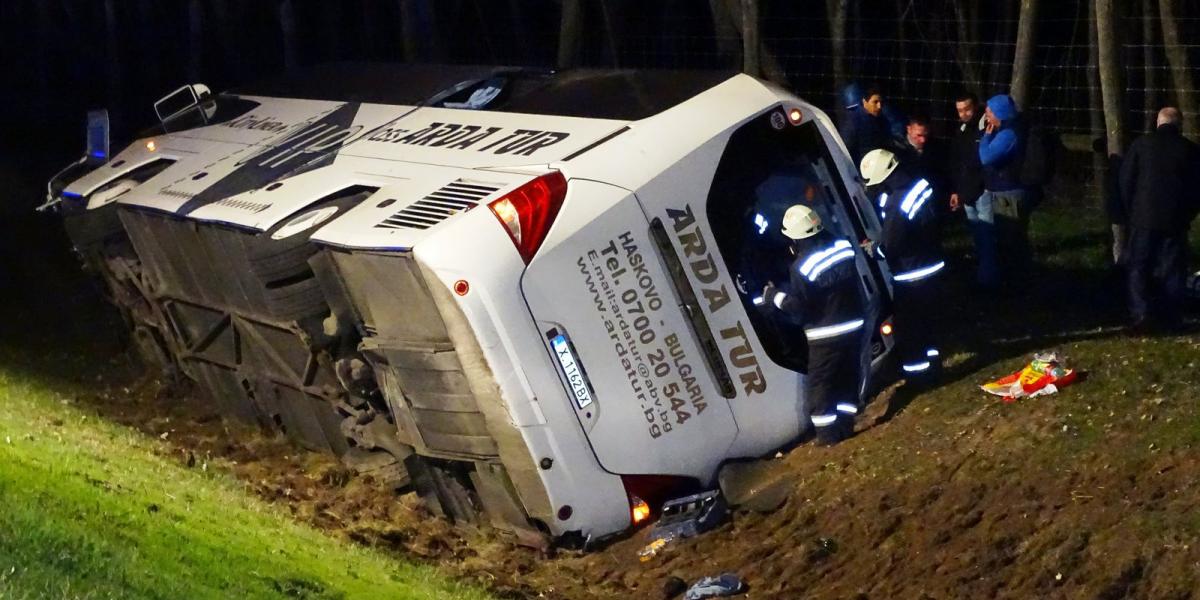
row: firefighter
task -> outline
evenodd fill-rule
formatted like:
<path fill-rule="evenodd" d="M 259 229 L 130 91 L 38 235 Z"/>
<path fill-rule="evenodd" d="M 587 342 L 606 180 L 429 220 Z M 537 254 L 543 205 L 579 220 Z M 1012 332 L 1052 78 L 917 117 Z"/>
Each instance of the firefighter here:
<path fill-rule="evenodd" d="M 870 194 L 876 198 L 883 227 L 882 237 L 874 251 L 886 260 L 893 277 L 893 306 L 897 348 L 904 377 L 913 382 L 927 383 L 935 379 L 941 365 L 940 352 L 929 341 L 930 310 L 936 306 L 937 276 L 945 267 L 932 197 L 936 193 L 928 179 L 911 176 L 899 162 L 895 154 L 887 150 L 880 149 L 866 154 L 860 166 Z"/>
<path fill-rule="evenodd" d="M 853 435 L 854 420 L 859 408 L 858 402 L 865 308 L 857 277 L 854 246 L 850 242 L 824 230 L 819 215 L 811 208 L 797 203 L 786 210 L 782 222 L 782 234 L 791 240 L 795 257 L 790 264 L 788 281 L 779 285 L 768 283 L 763 290 L 763 295 L 753 300 L 756 305 L 771 305 L 790 319 L 803 326 L 808 345 L 808 369 L 803 384 L 818 445 L 833 445 Z"/>

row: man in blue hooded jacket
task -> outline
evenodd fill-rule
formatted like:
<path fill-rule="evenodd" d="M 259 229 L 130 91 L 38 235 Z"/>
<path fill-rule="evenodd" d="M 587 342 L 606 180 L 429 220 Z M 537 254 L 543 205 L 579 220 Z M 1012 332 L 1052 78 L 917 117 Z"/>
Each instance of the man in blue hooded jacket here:
<path fill-rule="evenodd" d="M 865 90 L 858 82 L 852 82 L 843 89 L 841 94 L 842 102 L 841 106 L 837 112 L 838 122 L 840 126 L 844 127 L 855 111 L 861 110 L 861 104 Z"/>
<path fill-rule="evenodd" d="M 1019 180 L 1026 139 L 1015 101 L 1007 94 L 995 95 L 987 101 L 985 115 L 985 132 L 979 144 L 979 155 L 982 166 L 985 191 L 976 203 L 975 210 L 981 233 L 978 239 L 983 244 L 993 244 L 990 248 L 977 248 L 980 258 L 979 280 L 984 287 L 1000 287 L 1002 264 L 1006 275 L 1027 263 L 1029 255 L 1027 230 L 1029 214 L 1026 191 Z"/>

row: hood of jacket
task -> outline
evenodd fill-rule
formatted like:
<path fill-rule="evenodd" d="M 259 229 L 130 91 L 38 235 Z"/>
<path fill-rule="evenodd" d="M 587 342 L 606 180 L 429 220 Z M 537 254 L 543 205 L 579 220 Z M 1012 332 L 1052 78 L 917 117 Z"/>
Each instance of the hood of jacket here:
<path fill-rule="evenodd" d="M 859 106 L 862 102 L 865 91 L 861 85 L 856 82 L 852 82 L 843 89 L 842 94 L 843 103 L 846 108 L 854 108 Z"/>
<path fill-rule="evenodd" d="M 987 102 L 987 106 L 998 119 L 1003 122 L 1012 120 L 1017 117 L 1018 113 L 1016 104 L 1012 97 L 1006 94 L 1001 94 L 992 97 Z"/>

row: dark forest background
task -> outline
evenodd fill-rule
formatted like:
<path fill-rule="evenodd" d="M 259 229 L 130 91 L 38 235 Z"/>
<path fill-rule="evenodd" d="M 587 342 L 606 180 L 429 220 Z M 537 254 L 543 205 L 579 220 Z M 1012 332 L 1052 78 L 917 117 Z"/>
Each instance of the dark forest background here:
<path fill-rule="evenodd" d="M 152 122 L 152 101 L 183 83 L 204 82 L 217 91 L 326 61 L 409 61 L 570 67 L 669 68 L 742 68 L 779 82 L 832 112 L 836 89 L 851 79 L 882 87 L 888 100 L 909 114 L 925 114 L 944 132 L 953 122 L 952 97 L 964 88 L 984 97 L 1007 90 L 1020 71 L 1029 83 L 1022 106 L 1066 135 L 1069 147 L 1082 152 L 1092 139 L 1115 129 L 1118 144 L 1147 129 L 1158 106 L 1179 103 L 1194 125 L 1200 125 L 1194 69 L 1200 55 L 1200 0 L 833 0 L 797 2 L 767 0 L 324 0 L 0 0 L 0 162 L 31 177 L 50 176 L 54 166 L 73 159 L 81 151 L 84 114 L 88 108 L 108 107 L 118 139 Z M 1094 197 L 1090 173 L 1080 175 L 1081 197 Z M 6 209 L 30 207 L 36 199 L 8 199 Z M 1102 90 L 1118 90 L 1119 101 L 1105 106 Z M 1108 87 L 1101 84 L 1105 64 L 1110 67 Z"/>

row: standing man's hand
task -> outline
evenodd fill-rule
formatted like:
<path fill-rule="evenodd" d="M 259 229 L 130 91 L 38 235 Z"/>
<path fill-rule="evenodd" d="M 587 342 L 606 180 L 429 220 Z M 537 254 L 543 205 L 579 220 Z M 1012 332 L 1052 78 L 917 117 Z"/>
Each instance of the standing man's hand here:
<path fill-rule="evenodd" d="M 860 247 L 868 257 L 874 257 L 876 244 L 875 241 L 868 238 L 861 241 L 860 243 Z"/>
<path fill-rule="evenodd" d="M 961 205 L 960 198 L 957 193 L 952 193 L 949 200 L 949 207 L 952 212 L 958 210 Z"/>
<path fill-rule="evenodd" d="M 985 134 L 992 134 L 996 129 L 996 122 L 991 119 L 986 119 Z"/>

